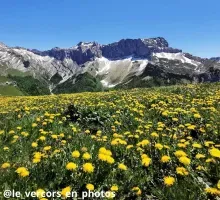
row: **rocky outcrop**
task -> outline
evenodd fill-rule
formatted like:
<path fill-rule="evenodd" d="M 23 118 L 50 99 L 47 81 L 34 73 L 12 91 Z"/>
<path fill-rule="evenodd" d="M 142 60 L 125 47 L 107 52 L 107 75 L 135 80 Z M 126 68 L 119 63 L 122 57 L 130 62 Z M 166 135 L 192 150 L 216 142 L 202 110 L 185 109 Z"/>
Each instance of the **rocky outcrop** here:
<path fill-rule="evenodd" d="M 50 50 L 41 52 L 37 50 L 30 50 L 34 53 L 43 56 L 50 56 L 62 61 L 67 58 L 71 59 L 77 63 L 77 64 L 81 65 L 89 61 L 93 61 L 95 57 L 100 57 L 104 56 L 105 58 L 112 59 L 117 59 L 124 58 L 131 55 L 135 57 L 142 58 L 147 58 L 149 59 L 152 53 L 161 52 L 174 53 L 183 52 L 178 49 L 171 48 L 166 40 L 161 37 L 157 38 L 143 39 L 123 39 L 118 42 L 113 43 L 106 45 L 101 45 L 95 42 L 91 42 L 87 43 L 85 42 L 81 42 L 77 45 L 71 48 L 67 49 L 63 49 L 56 47 Z"/>
<path fill-rule="evenodd" d="M 47 56 L 52 57 L 58 60 L 60 60 L 62 61 L 66 59 L 70 59 L 78 64 L 83 64 L 86 62 L 94 60 L 95 57 L 100 57 L 102 56 L 101 47 L 98 43 L 94 42 L 90 43 L 79 42 L 78 45 L 71 48 L 65 49 L 60 48 L 56 47 L 50 50 L 44 51 L 42 52 L 35 49 L 33 50 L 29 50 L 36 54 L 43 56 Z"/>
<path fill-rule="evenodd" d="M 107 58 L 112 59 L 117 59 L 121 57 L 126 57 L 132 55 L 135 57 L 142 58 L 147 58 L 149 59 L 152 53 L 160 52 L 164 52 L 175 53 L 182 52 L 181 50 L 177 49 L 170 48 L 167 41 L 163 38 L 159 37 L 160 38 L 142 39 L 125 39 L 121 40 L 118 42 L 107 45 L 102 46 L 102 55 Z"/>

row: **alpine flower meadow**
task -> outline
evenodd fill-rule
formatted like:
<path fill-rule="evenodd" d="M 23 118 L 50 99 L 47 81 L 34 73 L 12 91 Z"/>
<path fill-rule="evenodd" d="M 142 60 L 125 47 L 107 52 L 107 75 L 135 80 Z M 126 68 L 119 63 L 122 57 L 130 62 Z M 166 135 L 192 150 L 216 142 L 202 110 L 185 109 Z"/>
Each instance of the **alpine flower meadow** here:
<path fill-rule="evenodd" d="M 174 199 L 193 200 L 216 199 L 220 198 L 220 83 L 210 84 L 186 85 L 143 89 L 122 90 L 94 93 L 82 93 L 44 96 L 0 97 L 0 198 L 4 190 L 13 190 L 22 192 L 29 191 L 37 191 L 39 199 L 51 199 L 42 195 L 49 191 L 59 191 L 63 199 L 67 198 L 67 194 L 72 191 L 79 193 L 83 191 L 103 192 L 111 194 L 103 199 Z"/>

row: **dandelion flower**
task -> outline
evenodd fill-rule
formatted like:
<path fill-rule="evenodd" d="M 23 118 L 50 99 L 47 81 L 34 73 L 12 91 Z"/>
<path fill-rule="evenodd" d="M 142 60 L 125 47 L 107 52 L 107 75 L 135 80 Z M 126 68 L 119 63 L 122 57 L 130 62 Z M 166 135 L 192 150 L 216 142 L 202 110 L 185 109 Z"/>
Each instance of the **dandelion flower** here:
<path fill-rule="evenodd" d="M 66 169 L 72 171 L 74 171 L 77 167 L 77 165 L 75 164 L 76 163 L 70 162 L 66 165 Z"/>
<path fill-rule="evenodd" d="M 156 149 L 162 150 L 163 149 L 163 145 L 159 143 L 156 143 L 155 146 Z"/>
<path fill-rule="evenodd" d="M 18 167 L 20 168 L 17 168 L 16 172 L 20 175 L 18 176 L 24 177 L 29 176 L 29 172 L 27 168 L 23 167 Z"/>
<path fill-rule="evenodd" d="M 172 186 L 173 185 L 175 181 L 174 177 L 168 176 L 166 177 L 164 177 L 164 184 L 167 186 Z"/>
<path fill-rule="evenodd" d="M 72 153 L 72 157 L 75 158 L 79 158 L 80 156 L 80 152 L 78 151 L 73 151 Z"/>
<path fill-rule="evenodd" d="M 6 162 L 7 163 L 3 163 L 1 167 L 3 169 L 9 168 L 11 166 L 10 163 Z"/>
<path fill-rule="evenodd" d="M 165 155 L 163 157 L 162 155 L 161 161 L 162 163 L 166 163 L 170 161 L 171 158 L 169 156 Z"/>
<path fill-rule="evenodd" d="M 87 184 L 86 187 L 88 190 L 93 191 L 94 189 L 94 185 L 92 184 Z"/>
<path fill-rule="evenodd" d="M 105 154 L 99 153 L 98 155 L 98 159 L 104 161 L 108 160 L 107 159 L 107 156 Z"/>
<path fill-rule="evenodd" d="M 51 146 L 48 146 L 44 147 L 44 150 L 47 151 L 51 149 Z"/>
<path fill-rule="evenodd" d="M 39 145 L 35 142 L 33 142 L 31 146 L 34 148 L 35 148 Z"/>
<path fill-rule="evenodd" d="M 199 153 L 195 156 L 197 158 L 195 159 L 205 158 L 205 155 Z"/>
<path fill-rule="evenodd" d="M 121 162 L 118 166 L 119 169 L 126 171 L 127 170 L 127 166 L 122 163 Z"/>
<path fill-rule="evenodd" d="M 92 157 L 91 156 L 90 154 L 86 152 L 87 153 L 84 153 L 82 157 L 84 158 L 82 159 L 88 160 Z"/>
<path fill-rule="evenodd" d="M 61 193 L 62 197 L 66 198 L 67 197 L 69 196 L 71 191 L 71 187 L 69 186 L 67 187 L 62 189 Z"/>
<path fill-rule="evenodd" d="M 86 163 L 84 164 L 83 165 L 83 171 L 87 173 L 91 173 L 94 172 L 94 165 L 93 167 L 92 163 Z"/>
<path fill-rule="evenodd" d="M 110 164 L 113 164 L 115 162 L 114 158 L 113 158 L 110 156 L 106 156 L 106 162 Z"/>
<path fill-rule="evenodd" d="M 220 196 L 220 190 L 216 189 L 218 188 L 214 188 L 208 187 L 210 188 L 206 188 L 205 191 L 207 193 L 213 195 Z"/>
<path fill-rule="evenodd" d="M 184 176 L 189 174 L 187 170 L 183 167 L 177 167 L 176 169 L 176 173 L 181 175 Z"/>
<path fill-rule="evenodd" d="M 179 158 L 179 160 L 182 164 L 187 165 L 189 165 L 191 161 L 190 160 L 190 159 L 185 156 L 183 156 Z"/>
<path fill-rule="evenodd" d="M 133 191 L 135 192 L 137 196 L 140 196 L 141 194 L 142 193 L 140 188 L 138 187 L 133 187 L 132 190 Z"/>
<path fill-rule="evenodd" d="M 177 157 L 187 156 L 187 155 L 184 151 L 180 150 L 178 150 L 173 154 Z"/>
<path fill-rule="evenodd" d="M 220 189 L 220 179 L 217 184 L 217 188 Z"/>
<path fill-rule="evenodd" d="M 209 152 L 210 152 L 211 156 L 214 157 L 220 158 L 220 150 L 216 148 L 212 148 Z"/>
<path fill-rule="evenodd" d="M 149 166 L 151 162 L 151 158 L 147 157 L 144 157 L 142 160 L 142 165 L 146 167 L 148 167 Z"/>
<path fill-rule="evenodd" d="M 117 185 L 113 185 L 111 188 L 111 191 L 118 191 L 118 189 L 119 189 Z"/>

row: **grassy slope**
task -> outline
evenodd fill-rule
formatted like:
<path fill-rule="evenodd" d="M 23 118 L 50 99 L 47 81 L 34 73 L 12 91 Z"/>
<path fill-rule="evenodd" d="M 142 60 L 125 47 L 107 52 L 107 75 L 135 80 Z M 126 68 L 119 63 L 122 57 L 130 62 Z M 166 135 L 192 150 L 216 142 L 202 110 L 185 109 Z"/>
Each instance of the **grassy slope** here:
<path fill-rule="evenodd" d="M 5 86 L 1 86 L 0 84 L 0 95 L 7 96 L 20 96 L 24 94 L 16 87 L 12 86 L 7 86 L 9 85 Z"/>
<path fill-rule="evenodd" d="M 102 85 L 99 79 L 97 78 L 95 78 L 88 73 L 83 73 L 85 74 L 82 74 L 77 77 L 76 78 L 75 82 L 73 85 L 73 80 L 69 80 L 59 85 L 54 89 L 53 93 L 58 94 L 65 93 L 69 93 L 86 92 L 95 92 L 102 91 L 103 89 Z"/>
<path fill-rule="evenodd" d="M 0 85 L 0 95 L 7 96 L 20 96 L 24 94 L 19 90 L 20 89 L 16 87 L 11 85 Z M 0 84 L 7 82 L 8 81 L 12 81 L 8 78 L 3 76 L 0 76 Z"/>

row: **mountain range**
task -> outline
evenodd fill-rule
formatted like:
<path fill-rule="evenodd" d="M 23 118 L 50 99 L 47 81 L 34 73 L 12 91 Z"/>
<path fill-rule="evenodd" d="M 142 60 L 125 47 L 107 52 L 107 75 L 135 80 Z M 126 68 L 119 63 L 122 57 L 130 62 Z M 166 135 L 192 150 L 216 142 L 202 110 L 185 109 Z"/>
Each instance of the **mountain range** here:
<path fill-rule="evenodd" d="M 170 47 L 167 41 L 162 37 L 143 39 L 123 39 L 117 42 L 105 45 L 98 44 L 97 42 L 80 42 L 75 46 L 68 48 L 60 48 L 56 47 L 46 51 L 41 51 L 34 49 L 28 49 L 20 47 L 10 47 L 0 42 L 0 95 L 1 93 L 1 88 L 8 86 L 17 88 L 22 94 L 34 95 L 54 93 L 66 93 L 86 91 L 100 91 L 112 88 L 123 88 L 146 87 L 175 84 L 180 83 L 215 82 L 220 81 L 220 57 L 214 58 L 200 58 L 184 52 L 180 49 Z"/>

